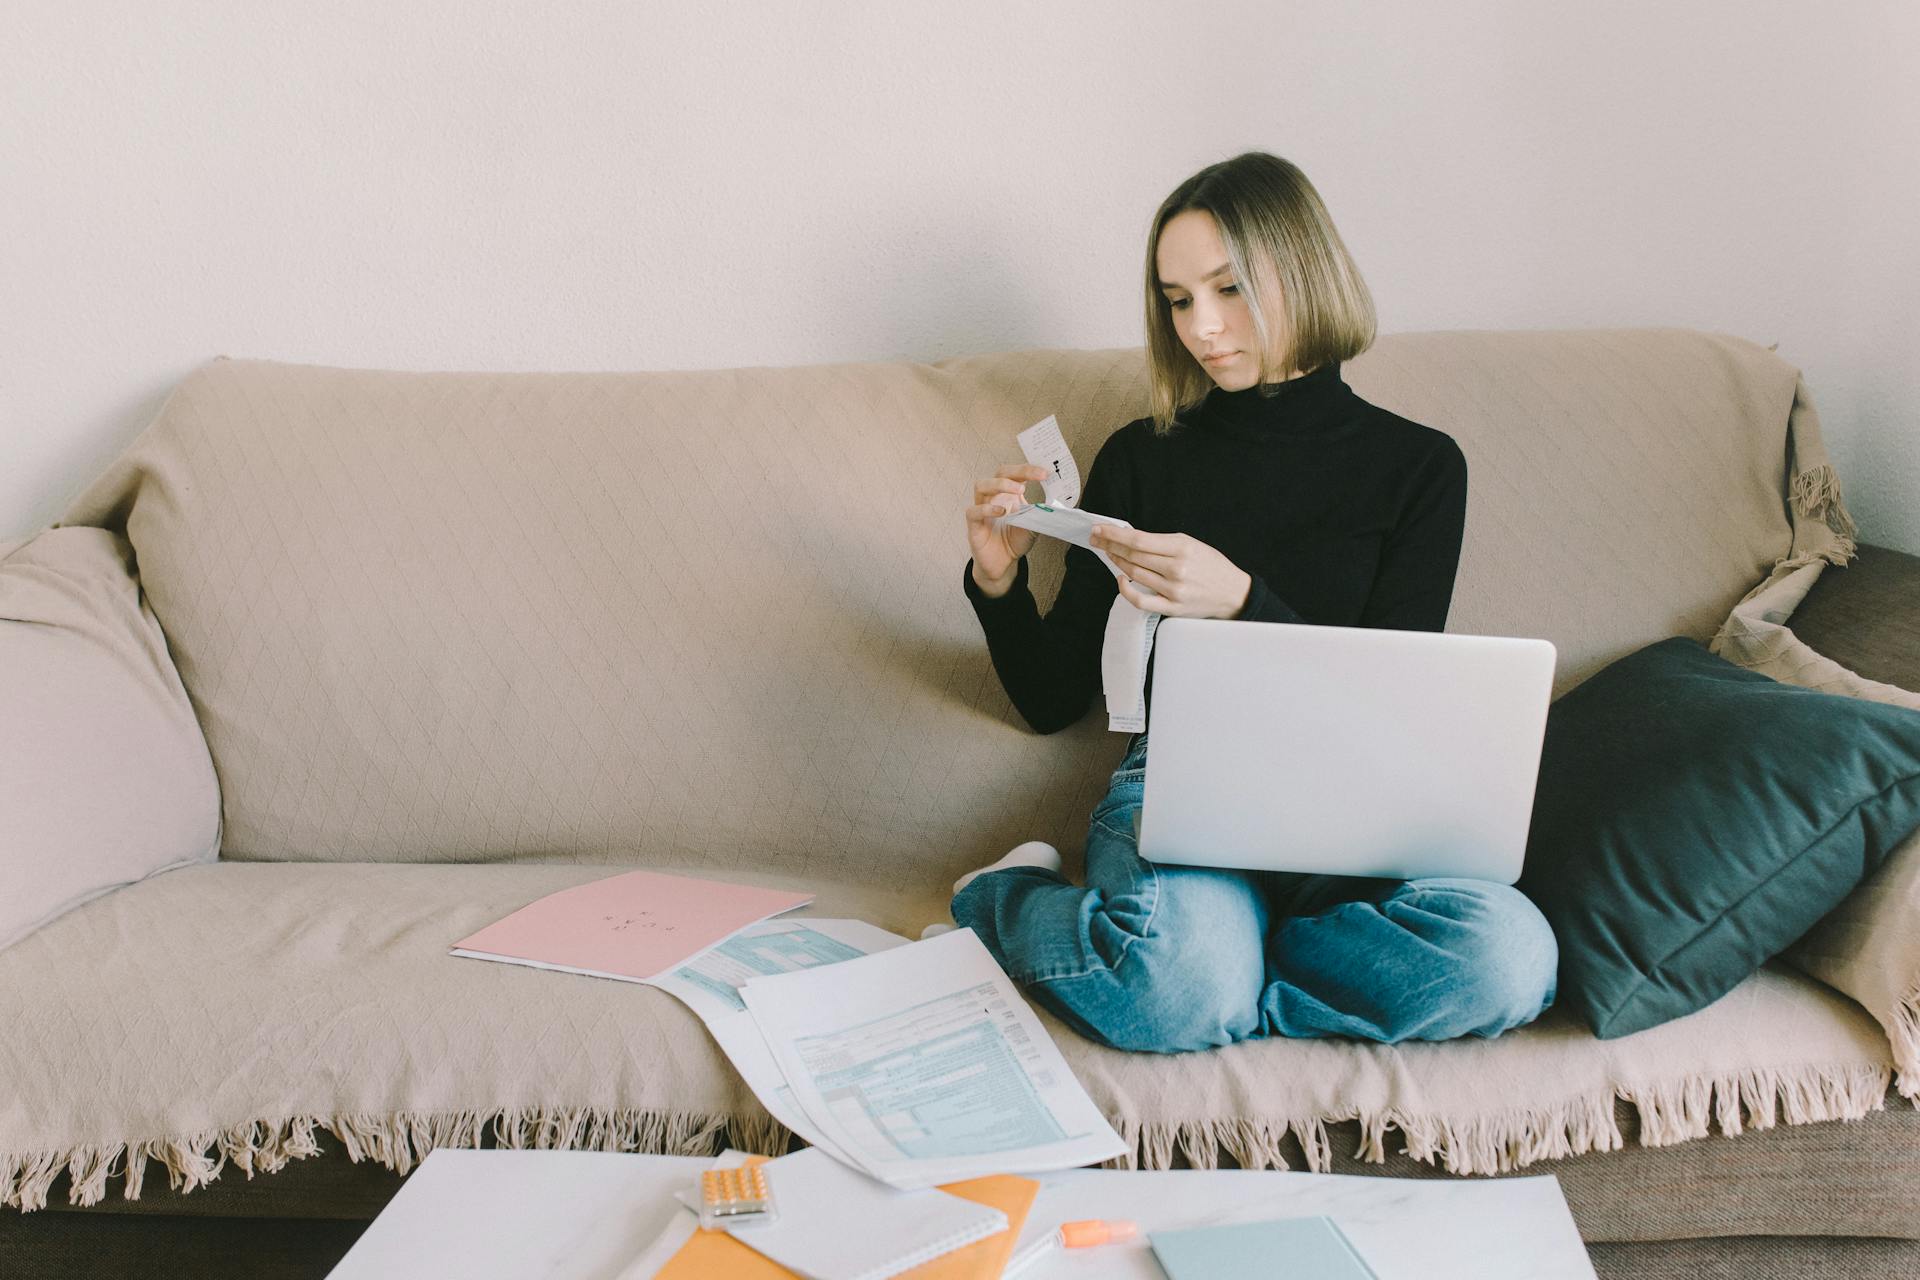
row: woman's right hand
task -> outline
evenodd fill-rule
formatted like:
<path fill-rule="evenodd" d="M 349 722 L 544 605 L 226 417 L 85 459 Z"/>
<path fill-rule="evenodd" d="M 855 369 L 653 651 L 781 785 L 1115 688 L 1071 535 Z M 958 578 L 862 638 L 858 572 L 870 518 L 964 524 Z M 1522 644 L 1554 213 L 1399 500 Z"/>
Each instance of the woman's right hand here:
<path fill-rule="evenodd" d="M 993 598 L 1003 595 L 1012 587 L 1018 560 L 1030 550 L 1037 536 L 1034 532 L 1007 525 L 996 525 L 995 518 L 1025 504 L 1025 482 L 1041 482 L 1049 474 L 1044 467 L 1024 464 L 1000 467 L 993 477 L 975 483 L 973 504 L 966 509 L 967 532 L 973 560 L 972 576 L 983 593 Z"/>

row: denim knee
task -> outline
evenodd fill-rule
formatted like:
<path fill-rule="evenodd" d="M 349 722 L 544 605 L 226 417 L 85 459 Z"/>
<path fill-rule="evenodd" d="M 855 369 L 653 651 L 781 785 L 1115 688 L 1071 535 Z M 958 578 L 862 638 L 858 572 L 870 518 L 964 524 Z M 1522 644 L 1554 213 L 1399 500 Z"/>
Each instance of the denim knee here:
<path fill-rule="evenodd" d="M 1220 971 L 1208 957 L 1206 948 L 1173 936 L 1138 940 L 1118 967 L 1106 973 L 1084 975 L 1043 984 L 1065 996 L 1074 985 L 1102 985 L 1097 1011 L 1084 1000 L 1076 1002 L 1076 1011 L 1097 1040 L 1119 1050 L 1170 1053 L 1224 1046 L 1254 1034 L 1258 1028 L 1259 973 L 1254 970 L 1250 981 Z"/>
<path fill-rule="evenodd" d="M 1449 1035 L 1493 1036 L 1533 1021 L 1550 1006 L 1556 993 L 1558 948 L 1550 926 L 1534 903 L 1512 886 L 1471 879 L 1435 878 L 1411 882 L 1389 901 L 1397 906 L 1450 921 L 1443 941 L 1451 972 L 1449 986 L 1460 999 L 1450 1018 Z"/>
<path fill-rule="evenodd" d="M 1093 908 L 1088 922 L 1094 972 L 1057 979 L 1051 984 L 1064 996 L 1072 987 L 1083 1017 L 1097 1030 L 1097 1038 L 1115 1048 L 1171 1053 L 1220 1046 L 1255 1034 L 1259 1024 L 1259 997 L 1264 978 L 1263 945 L 1265 914 L 1256 893 L 1235 873 L 1194 868 L 1161 869 L 1146 917 Z"/>

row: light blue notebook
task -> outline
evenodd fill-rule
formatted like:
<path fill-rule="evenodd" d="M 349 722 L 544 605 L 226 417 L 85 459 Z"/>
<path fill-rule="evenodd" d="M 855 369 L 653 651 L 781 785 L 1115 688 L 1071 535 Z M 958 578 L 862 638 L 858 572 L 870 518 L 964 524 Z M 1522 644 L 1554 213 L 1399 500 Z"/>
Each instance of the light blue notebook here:
<path fill-rule="evenodd" d="M 1291 1280 L 1378 1280 L 1375 1275 L 1330 1217 L 1319 1216 L 1156 1232 L 1150 1234 L 1151 1247 L 1170 1280 L 1230 1280 L 1281 1277 Z"/>

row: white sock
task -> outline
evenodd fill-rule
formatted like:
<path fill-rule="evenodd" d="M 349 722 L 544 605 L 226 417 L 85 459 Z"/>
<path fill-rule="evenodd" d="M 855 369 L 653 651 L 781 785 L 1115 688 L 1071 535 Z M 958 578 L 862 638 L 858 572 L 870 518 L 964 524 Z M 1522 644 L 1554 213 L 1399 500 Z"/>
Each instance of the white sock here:
<path fill-rule="evenodd" d="M 1042 867 L 1059 873 L 1063 865 L 1060 853 L 1050 844 L 1038 840 L 1025 842 L 1015 847 L 997 861 L 963 875 L 953 884 L 956 895 L 977 877 L 988 872 L 1023 866 Z"/>
<path fill-rule="evenodd" d="M 1060 872 L 1063 864 L 1061 856 L 1053 846 L 1041 841 L 1027 841 L 1017 846 L 997 861 L 965 874 L 954 883 L 954 893 L 957 894 L 977 877 L 988 872 L 1020 866 L 1037 866 Z M 919 936 L 923 940 L 952 931 L 958 926 L 950 922 L 938 922 L 924 927 Z"/>

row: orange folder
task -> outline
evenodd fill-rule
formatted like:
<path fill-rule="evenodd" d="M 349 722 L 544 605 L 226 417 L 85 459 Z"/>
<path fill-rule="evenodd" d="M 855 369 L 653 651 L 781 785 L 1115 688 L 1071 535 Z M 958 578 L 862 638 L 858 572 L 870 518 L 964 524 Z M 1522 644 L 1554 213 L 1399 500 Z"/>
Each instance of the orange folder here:
<path fill-rule="evenodd" d="M 1012 1175 L 995 1175 L 944 1185 L 940 1190 L 1005 1212 L 1009 1223 L 1008 1229 L 899 1274 L 908 1280 L 999 1280 L 1040 1187 L 1036 1181 Z M 796 1275 L 724 1232 L 698 1230 L 657 1274 L 656 1280 L 780 1280 Z M 756 1156 L 748 1163 L 760 1163 L 765 1158 Z"/>

